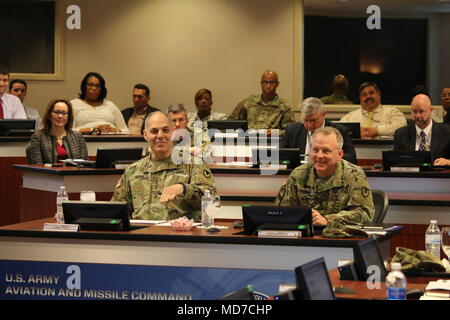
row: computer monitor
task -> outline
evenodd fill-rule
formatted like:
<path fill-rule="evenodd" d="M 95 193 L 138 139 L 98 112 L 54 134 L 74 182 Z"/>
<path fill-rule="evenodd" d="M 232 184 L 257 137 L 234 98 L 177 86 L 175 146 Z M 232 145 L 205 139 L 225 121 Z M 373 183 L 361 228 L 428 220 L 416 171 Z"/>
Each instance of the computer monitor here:
<path fill-rule="evenodd" d="M 36 120 L 24 119 L 0 119 L 0 136 L 28 136 L 32 135 L 35 131 L 35 126 Z"/>
<path fill-rule="evenodd" d="M 78 224 L 81 230 L 97 230 L 120 231 L 126 231 L 130 230 L 130 220 L 128 212 L 128 207 L 126 202 L 98 201 L 93 202 L 79 201 L 63 201 L 62 207 L 63 205 L 64 222 L 67 224 Z"/>
<path fill-rule="evenodd" d="M 418 167 L 422 171 L 427 171 L 431 169 L 432 163 L 432 158 L 431 151 L 382 151 L 383 169 L 385 171 L 391 171 L 391 167 Z"/>
<path fill-rule="evenodd" d="M 216 129 L 226 133 L 227 129 L 230 130 L 242 129 L 243 132 L 247 131 L 248 127 L 247 121 L 245 120 L 209 120 L 208 122 L 207 120 L 208 129 Z"/>
<path fill-rule="evenodd" d="M 351 139 L 361 139 L 361 132 L 360 123 L 358 122 L 347 122 L 333 121 L 333 123 L 345 128 L 347 131 L 347 132 Z"/>
<path fill-rule="evenodd" d="M 373 238 L 358 242 L 354 249 L 354 264 L 359 281 L 366 281 L 368 278 L 370 276 L 379 270 L 380 281 L 385 281 L 387 273 L 384 263 L 383 259 L 379 250 L 376 239 Z M 371 266 L 375 266 L 369 270 L 367 269 Z"/>
<path fill-rule="evenodd" d="M 322 257 L 295 268 L 296 283 L 297 289 L 297 297 L 303 300 L 335 300 L 335 295 L 328 272 L 324 258 Z"/>
<path fill-rule="evenodd" d="M 294 169 L 300 165 L 301 160 L 300 149 L 298 148 L 252 148 L 252 159 L 254 167 L 260 167 L 261 164 L 268 164 L 269 162 L 272 164 L 287 165 L 287 169 Z M 272 156 L 273 153 L 277 151 L 278 149 L 278 158 L 274 159 L 275 155 Z"/>
<path fill-rule="evenodd" d="M 131 147 L 123 147 L 119 148 L 98 148 L 97 151 L 95 165 L 96 168 L 114 168 L 118 164 L 129 164 L 141 159 L 142 158 L 143 148 Z"/>
<path fill-rule="evenodd" d="M 302 237 L 309 237 L 313 236 L 313 229 L 311 208 L 302 207 L 268 206 L 253 205 L 249 206 L 243 206 L 242 209 L 244 229 L 244 234 L 249 235 L 255 235 L 260 228 L 280 230 L 295 230 L 302 231 Z"/>
<path fill-rule="evenodd" d="M 252 286 L 249 285 L 245 287 L 235 291 L 229 293 L 221 297 L 220 300 L 255 300 L 255 299 Z"/>

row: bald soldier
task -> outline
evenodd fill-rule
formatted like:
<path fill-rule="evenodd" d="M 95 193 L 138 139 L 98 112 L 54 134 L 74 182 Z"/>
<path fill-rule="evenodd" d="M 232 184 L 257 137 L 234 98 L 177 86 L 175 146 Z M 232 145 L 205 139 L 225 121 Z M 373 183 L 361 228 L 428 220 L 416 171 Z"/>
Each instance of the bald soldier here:
<path fill-rule="evenodd" d="M 166 115 L 158 111 L 148 115 L 145 123 L 144 136 L 149 145 L 151 151 L 150 155 L 134 163 L 126 170 L 116 186 L 112 201 L 126 201 L 129 206 L 133 219 L 158 220 L 172 219 L 184 216 L 200 221 L 201 217 L 201 198 L 205 190 L 209 189 L 213 195 L 217 192 L 211 172 L 206 165 L 177 164 L 172 161 L 173 142 L 171 140 L 173 129 L 172 125 Z"/>
<path fill-rule="evenodd" d="M 348 88 L 349 86 L 348 81 L 344 75 L 340 74 L 338 74 L 333 78 L 332 83 L 332 89 L 333 93 L 331 95 L 320 98 L 321 102 L 325 104 L 353 104 L 353 102 L 347 99 L 346 94 L 347 96 Z"/>
<path fill-rule="evenodd" d="M 262 94 L 254 95 L 246 98 L 237 105 L 228 119 L 241 120 L 247 120 L 249 130 L 250 129 L 268 129 L 266 134 L 271 136 L 273 129 L 279 129 L 279 131 L 282 135 L 287 124 L 294 121 L 293 112 L 289 104 L 277 95 L 276 91 L 279 84 L 277 72 L 271 70 L 267 70 L 262 74 L 261 81 L 261 86 Z"/>
<path fill-rule="evenodd" d="M 342 147 L 343 139 L 339 131 L 332 127 L 325 127 L 316 130 L 312 137 L 312 147 L 310 153 L 311 162 L 297 167 L 290 175 L 280 190 L 274 204 L 278 206 L 311 207 L 314 225 L 326 225 L 337 218 L 341 222 L 350 222 L 367 223 L 372 221 L 375 210 L 371 190 L 364 172 L 361 168 L 342 159 L 343 153 Z"/>
<path fill-rule="evenodd" d="M 433 108 L 430 98 L 424 94 L 418 94 L 413 99 L 411 103 L 411 117 L 415 122 L 396 130 L 394 136 L 394 150 L 401 151 L 431 151 L 434 165 L 450 165 L 450 126 L 437 123 L 432 120 L 432 114 Z"/>

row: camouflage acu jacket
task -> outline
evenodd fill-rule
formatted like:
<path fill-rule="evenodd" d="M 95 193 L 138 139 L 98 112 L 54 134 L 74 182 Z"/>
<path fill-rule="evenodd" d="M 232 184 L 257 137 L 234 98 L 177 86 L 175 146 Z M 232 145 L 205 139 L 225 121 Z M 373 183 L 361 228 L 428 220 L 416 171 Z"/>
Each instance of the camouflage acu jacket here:
<path fill-rule="evenodd" d="M 118 182 L 111 201 L 125 201 L 128 203 L 133 219 L 165 220 L 185 216 L 189 218 L 193 218 L 198 222 L 201 218 L 201 198 L 205 190 L 209 189 L 213 195 L 217 193 L 211 172 L 206 165 L 198 165 L 174 164 L 170 158 L 160 161 L 151 160 L 149 156 L 132 164 L 124 173 Z M 174 200 L 163 204 L 159 200 L 162 192 L 165 188 L 175 184 L 184 184 L 186 189 L 185 194 L 179 196 Z"/>
<path fill-rule="evenodd" d="M 269 129 L 271 128 L 284 130 L 287 124 L 294 121 L 294 117 L 293 112 L 289 104 L 277 95 L 272 101 L 266 102 L 263 100 L 261 95 L 254 95 L 245 99 L 238 104 L 228 119 L 243 120 L 247 120 L 248 128 L 257 129 Z"/>
<path fill-rule="evenodd" d="M 322 181 L 315 173 L 314 167 L 312 163 L 305 164 L 298 167 L 292 172 L 280 190 L 275 201 L 275 205 L 284 206 L 300 206 L 309 207 L 316 210 L 330 221 L 339 218 L 342 222 L 349 221 L 364 223 L 370 222 L 373 218 L 375 210 L 371 190 L 364 172 L 361 168 L 344 160 L 340 160 L 337 165 L 334 175 L 326 181 Z"/>

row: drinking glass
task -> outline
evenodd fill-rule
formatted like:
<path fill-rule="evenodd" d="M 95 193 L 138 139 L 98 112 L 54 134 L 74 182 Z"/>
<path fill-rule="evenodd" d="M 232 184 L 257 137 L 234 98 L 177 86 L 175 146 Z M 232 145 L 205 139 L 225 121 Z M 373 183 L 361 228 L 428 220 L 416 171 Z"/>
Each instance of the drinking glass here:
<path fill-rule="evenodd" d="M 214 204 L 213 211 L 212 209 L 210 213 L 209 211 L 209 215 L 211 220 L 211 225 L 214 226 L 215 226 L 215 219 L 218 215 L 220 210 L 220 204 L 221 200 L 219 195 L 216 195 L 214 199 Z"/>
<path fill-rule="evenodd" d="M 445 253 L 446 254 L 448 259 L 450 259 L 450 227 L 443 227 L 442 232 L 442 248 Z"/>

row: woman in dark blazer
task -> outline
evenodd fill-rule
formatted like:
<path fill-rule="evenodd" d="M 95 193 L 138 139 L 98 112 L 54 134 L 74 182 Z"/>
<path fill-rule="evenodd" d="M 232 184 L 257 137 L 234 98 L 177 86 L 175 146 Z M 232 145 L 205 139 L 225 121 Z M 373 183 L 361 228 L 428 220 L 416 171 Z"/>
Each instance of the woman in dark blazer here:
<path fill-rule="evenodd" d="M 88 159 L 86 143 L 81 133 L 71 130 L 73 123 L 73 112 L 71 103 L 63 99 L 53 99 L 49 104 L 46 110 L 43 120 L 43 128 L 34 134 L 31 138 L 30 144 L 27 151 L 27 155 L 28 159 L 31 164 L 44 164 L 48 163 L 53 164 L 65 159 Z"/>

